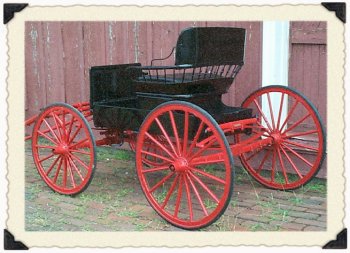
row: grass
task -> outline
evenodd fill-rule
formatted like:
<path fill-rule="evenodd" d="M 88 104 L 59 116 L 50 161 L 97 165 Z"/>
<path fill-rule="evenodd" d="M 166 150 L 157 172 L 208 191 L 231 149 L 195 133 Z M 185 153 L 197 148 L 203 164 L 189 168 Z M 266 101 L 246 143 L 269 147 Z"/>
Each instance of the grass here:
<path fill-rule="evenodd" d="M 83 219 L 86 214 L 86 207 L 84 206 L 77 206 L 75 210 L 74 210 L 77 215 L 79 219 Z"/>
<path fill-rule="evenodd" d="M 131 210 L 124 209 L 123 211 L 119 211 L 118 214 L 120 216 L 130 217 L 135 218 L 140 216 L 140 212 L 135 211 Z"/>
<path fill-rule="evenodd" d="M 294 192 L 296 192 L 304 194 L 309 192 L 313 192 L 321 194 L 324 197 L 326 197 L 327 193 L 327 187 L 326 180 L 318 178 L 313 178 L 309 183 L 301 187 Z"/>
<path fill-rule="evenodd" d="M 62 228 L 63 222 L 57 222 L 57 217 L 48 212 L 42 208 L 41 207 L 37 207 L 33 213 L 31 211 L 30 213 L 26 211 L 25 216 L 25 230 L 32 231 L 42 230 L 43 231 L 57 231 L 62 230 Z M 56 218 L 56 222 L 52 222 L 54 218 L 55 220 Z"/>
<path fill-rule="evenodd" d="M 144 231 L 147 227 L 148 229 L 153 221 L 149 221 L 149 222 L 145 224 L 141 223 L 137 223 L 141 221 L 137 220 L 137 222 L 134 222 L 133 225 L 135 225 L 136 229 L 136 231 Z"/>
<path fill-rule="evenodd" d="M 295 195 L 294 196 L 289 198 L 288 201 L 289 201 L 294 205 L 299 205 L 303 203 L 303 199 Z"/>
<path fill-rule="evenodd" d="M 253 231 L 257 231 L 266 230 L 266 226 L 265 225 L 260 223 L 257 223 L 249 226 L 249 230 L 255 232 Z"/>
<path fill-rule="evenodd" d="M 118 149 L 114 149 L 107 147 L 97 147 L 97 160 L 100 161 L 120 160 L 127 161 L 134 159 L 134 155 L 133 152 L 125 150 Z"/>
<path fill-rule="evenodd" d="M 167 190 L 164 186 L 160 192 L 158 190 L 155 194 L 154 192 L 154 197 L 157 201 L 159 203 L 163 203 L 165 199 L 168 192 L 168 188 Z"/>
<path fill-rule="evenodd" d="M 118 198 L 116 199 L 121 199 L 134 192 L 134 189 L 130 188 L 126 188 L 118 190 L 117 191 L 115 195 Z"/>
<path fill-rule="evenodd" d="M 84 204 L 91 201 L 95 201 L 95 202 L 103 204 L 104 203 L 110 203 L 108 202 L 112 201 L 112 197 L 108 194 L 95 193 L 91 193 L 87 194 L 83 193 L 81 195 L 77 195 L 80 197 L 78 197 L 82 202 Z"/>
<path fill-rule="evenodd" d="M 280 225 L 274 225 L 272 226 L 267 224 L 261 223 L 255 223 L 257 224 L 253 224 L 248 227 L 249 230 L 253 232 L 260 231 L 279 231 L 281 227 Z"/>
<path fill-rule="evenodd" d="M 204 206 L 208 209 L 216 208 L 217 207 L 217 203 L 216 203 L 213 201 L 209 199 L 205 199 L 204 204 Z"/>
<path fill-rule="evenodd" d="M 63 196 L 58 193 L 54 192 L 53 192 L 52 196 L 51 194 L 49 198 L 55 202 L 55 203 L 59 203 L 63 201 L 62 197 Z"/>
<path fill-rule="evenodd" d="M 209 173 L 215 173 L 217 171 L 218 167 L 217 165 L 213 164 L 208 164 L 206 165 L 202 165 L 201 168 L 202 169 L 206 172 Z"/>
<path fill-rule="evenodd" d="M 36 199 L 38 195 L 42 190 L 41 186 L 40 186 L 37 184 L 33 184 L 31 185 L 26 188 L 25 195 L 25 199 L 30 201 Z"/>
<path fill-rule="evenodd" d="M 238 207 L 237 206 L 238 201 L 235 199 L 230 201 L 232 207 L 234 208 Z"/>

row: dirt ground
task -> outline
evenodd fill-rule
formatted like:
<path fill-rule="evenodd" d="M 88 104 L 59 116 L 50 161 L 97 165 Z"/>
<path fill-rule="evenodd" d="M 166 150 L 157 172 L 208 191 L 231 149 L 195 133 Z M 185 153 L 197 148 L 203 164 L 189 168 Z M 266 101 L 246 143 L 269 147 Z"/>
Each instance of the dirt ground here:
<path fill-rule="evenodd" d="M 52 191 L 39 176 L 34 164 L 29 143 L 26 142 L 26 168 L 25 199 L 26 203 L 25 214 L 25 227 L 27 231 L 178 231 L 182 230 L 167 223 L 156 213 L 148 203 L 142 192 L 136 176 L 134 155 L 131 151 L 114 149 L 109 147 L 98 147 L 98 159 L 96 172 L 90 186 L 82 193 L 74 197 L 63 196 Z M 223 216 L 209 227 L 202 229 L 204 231 L 325 231 L 327 223 L 327 203 L 326 199 L 327 191 L 325 179 L 314 179 L 307 185 L 294 191 L 279 191 L 267 189 L 254 181 L 241 167 L 236 166 L 236 174 L 234 190 L 229 206 Z"/>

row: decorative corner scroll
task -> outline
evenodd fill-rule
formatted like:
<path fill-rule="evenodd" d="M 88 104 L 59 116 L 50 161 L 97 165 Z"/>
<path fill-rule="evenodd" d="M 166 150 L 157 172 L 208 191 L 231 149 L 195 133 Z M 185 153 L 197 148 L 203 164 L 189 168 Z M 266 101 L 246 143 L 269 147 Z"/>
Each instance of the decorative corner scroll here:
<path fill-rule="evenodd" d="M 347 249 L 347 229 L 345 228 L 338 234 L 336 240 L 332 240 L 322 247 L 324 249 Z"/>
<path fill-rule="evenodd" d="M 6 229 L 4 229 L 4 249 L 7 250 L 28 250 L 28 247 L 21 242 L 17 241 L 15 241 L 14 236 Z"/>
<path fill-rule="evenodd" d="M 28 4 L 26 3 L 4 3 L 3 10 L 3 23 L 6 24 L 14 17 L 14 13 L 22 11 L 26 6 L 27 8 Z"/>
<path fill-rule="evenodd" d="M 335 15 L 344 23 L 346 23 L 346 3 L 344 2 L 322 2 L 321 4 L 327 9 L 330 11 L 335 11 Z"/>

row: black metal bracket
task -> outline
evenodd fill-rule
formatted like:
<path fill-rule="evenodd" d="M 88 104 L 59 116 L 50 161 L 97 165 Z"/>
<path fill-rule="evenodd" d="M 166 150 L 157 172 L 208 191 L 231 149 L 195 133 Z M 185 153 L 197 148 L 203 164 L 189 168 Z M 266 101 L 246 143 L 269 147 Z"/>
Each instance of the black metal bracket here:
<path fill-rule="evenodd" d="M 28 4 L 26 3 L 13 3 L 15 4 L 4 3 L 3 6 L 3 23 L 6 24 L 14 17 L 14 13 L 22 11 L 24 8 L 28 6 Z"/>
<path fill-rule="evenodd" d="M 342 21 L 344 23 L 346 23 L 346 3 L 344 2 L 321 2 L 322 6 L 323 6 L 330 11 L 335 11 L 335 13 L 336 17 Z"/>
<path fill-rule="evenodd" d="M 345 228 L 337 235 L 336 240 L 332 240 L 322 247 L 324 249 L 347 249 L 347 229 Z"/>
<path fill-rule="evenodd" d="M 28 250 L 28 247 L 21 242 L 15 240 L 14 236 L 6 229 L 4 229 L 4 249 L 7 250 Z"/>

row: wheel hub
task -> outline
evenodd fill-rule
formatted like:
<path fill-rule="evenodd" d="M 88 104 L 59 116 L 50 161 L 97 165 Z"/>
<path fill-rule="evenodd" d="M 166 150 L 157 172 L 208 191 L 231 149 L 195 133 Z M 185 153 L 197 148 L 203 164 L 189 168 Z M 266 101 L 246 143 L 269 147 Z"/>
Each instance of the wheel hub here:
<path fill-rule="evenodd" d="M 69 152 L 69 148 L 67 144 L 63 143 L 60 143 L 62 144 L 58 144 L 60 145 L 56 147 L 53 151 L 54 154 L 58 154 L 63 155 L 67 154 Z"/>
<path fill-rule="evenodd" d="M 280 132 L 275 132 L 271 134 L 272 139 L 273 137 L 274 144 L 278 146 L 279 145 L 283 142 L 283 137 Z"/>
<path fill-rule="evenodd" d="M 173 164 L 170 165 L 169 168 L 171 171 L 178 171 L 176 172 L 184 171 L 188 170 L 188 163 L 186 159 L 182 157 L 180 157 L 176 159 Z"/>

